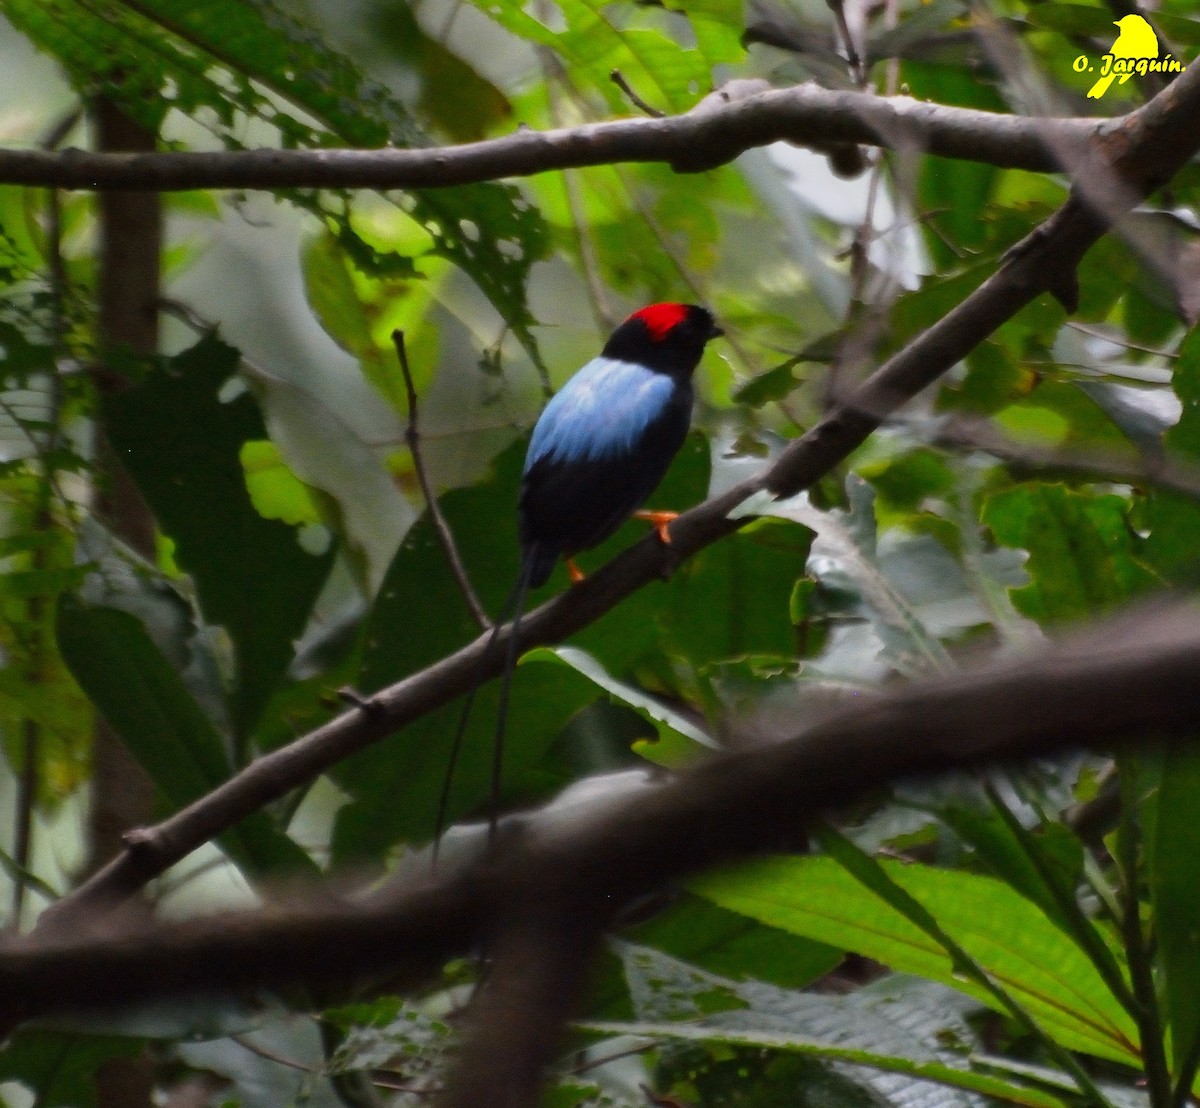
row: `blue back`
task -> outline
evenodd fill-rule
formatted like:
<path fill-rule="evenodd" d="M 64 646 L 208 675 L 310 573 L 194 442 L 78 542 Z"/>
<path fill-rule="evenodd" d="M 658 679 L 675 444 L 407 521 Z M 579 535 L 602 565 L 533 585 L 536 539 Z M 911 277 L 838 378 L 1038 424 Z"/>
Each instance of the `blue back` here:
<path fill-rule="evenodd" d="M 633 452 L 650 425 L 661 417 L 679 386 L 671 377 L 630 362 L 597 356 L 580 369 L 549 402 L 536 424 L 525 461 L 525 474 L 539 461 L 562 463 L 596 461 L 616 458 Z"/>

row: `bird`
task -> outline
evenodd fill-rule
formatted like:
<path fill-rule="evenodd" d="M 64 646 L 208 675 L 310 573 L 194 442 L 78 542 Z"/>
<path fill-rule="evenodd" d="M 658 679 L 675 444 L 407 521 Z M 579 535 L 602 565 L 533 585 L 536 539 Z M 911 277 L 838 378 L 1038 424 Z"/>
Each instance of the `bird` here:
<path fill-rule="evenodd" d="M 692 376 L 707 343 L 723 333 L 705 307 L 677 303 L 657 303 L 634 312 L 613 333 L 598 356 L 581 368 L 549 402 L 536 423 L 526 456 L 518 504 L 519 537 L 522 550 L 522 575 L 530 588 L 544 584 L 559 556 L 566 558 L 573 580 L 581 579 L 572 555 L 600 544 L 640 507 L 660 482 L 689 431 L 693 399 Z M 669 542 L 670 513 L 646 513 L 664 542 Z"/>
<path fill-rule="evenodd" d="M 1139 15 L 1126 15 L 1113 24 L 1119 28 L 1120 33 L 1107 55 L 1113 59 L 1109 69 L 1095 83 L 1087 93 L 1088 98 L 1101 98 L 1118 76 L 1122 85 L 1134 74 L 1132 68 L 1122 73 L 1113 66 L 1117 59 L 1158 59 L 1159 46 L 1156 34 L 1146 19 Z"/>
<path fill-rule="evenodd" d="M 709 310 L 696 304 L 654 303 L 635 311 L 611 333 L 600 354 L 581 367 L 551 399 L 538 418 L 527 449 L 517 505 L 518 535 L 522 555 L 518 577 L 480 659 L 487 657 L 504 622 L 511 617 L 493 754 L 489 837 L 494 837 L 501 780 L 506 717 L 521 619 L 528 590 L 545 584 L 559 558 L 565 559 L 573 583 L 583 579 L 573 556 L 605 541 L 633 514 L 650 520 L 662 542 L 670 544 L 669 526 L 677 512 L 639 511 L 661 481 L 686 438 L 690 426 L 694 396 L 692 378 L 708 342 L 724 334 Z M 435 825 L 435 848 L 443 827 L 450 786 L 478 679 L 466 701 L 452 748 Z"/>

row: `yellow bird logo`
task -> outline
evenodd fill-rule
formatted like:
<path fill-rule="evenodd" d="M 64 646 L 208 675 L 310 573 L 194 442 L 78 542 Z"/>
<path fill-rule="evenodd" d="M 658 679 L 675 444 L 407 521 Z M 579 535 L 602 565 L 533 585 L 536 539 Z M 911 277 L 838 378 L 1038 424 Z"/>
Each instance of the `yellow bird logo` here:
<path fill-rule="evenodd" d="M 1156 34 L 1146 19 L 1138 15 L 1127 15 L 1114 22 L 1120 32 L 1109 52 L 1101 58 L 1102 75 L 1087 93 L 1088 98 L 1100 98 L 1117 78 L 1121 84 L 1127 82 L 1136 70 L 1135 62 L 1141 60 L 1152 61 L 1158 58 L 1159 46 Z"/>

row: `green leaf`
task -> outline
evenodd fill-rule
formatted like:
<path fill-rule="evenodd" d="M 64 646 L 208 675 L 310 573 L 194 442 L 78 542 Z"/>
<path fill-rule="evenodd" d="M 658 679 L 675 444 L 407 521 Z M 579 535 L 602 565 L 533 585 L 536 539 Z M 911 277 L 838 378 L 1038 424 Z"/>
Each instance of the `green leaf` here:
<path fill-rule="evenodd" d="M 262 417 L 249 393 L 223 403 L 221 392 L 237 369 L 239 353 L 211 335 L 178 356 L 155 366 L 142 381 L 121 392 L 107 395 L 102 404 L 107 431 L 162 527 L 175 543 L 175 559 L 194 579 L 205 618 L 227 628 L 236 651 L 236 678 L 231 710 L 236 736 L 249 735 L 272 691 L 279 685 L 333 561 L 333 550 L 317 556 L 301 548 L 295 529 L 257 513 L 247 489 L 240 455 L 245 444 L 266 438 Z"/>
<path fill-rule="evenodd" d="M 1112 9 L 1089 5 L 1062 3 L 1042 3 L 1023 11 L 1023 18 L 1033 26 L 1055 31 L 1072 39 L 1082 36 L 1095 37 L 1105 42 L 1106 49 L 1118 35 L 1113 29 Z M 1200 29 L 1194 19 L 1183 14 L 1155 11 L 1152 16 L 1153 22 L 1173 44 L 1200 46 Z"/>
<path fill-rule="evenodd" d="M 232 769 L 221 737 L 136 618 L 115 608 L 88 606 L 68 594 L 59 601 L 57 628 L 60 649 L 76 680 L 173 808 L 185 807 L 227 780 Z M 221 836 L 218 841 L 231 858 L 250 873 L 283 872 L 315 873 L 316 868 L 304 851 L 274 826 L 266 812 L 258 811 Z"/>
<path fill-rule="evenodd" d="M 1146 830 L 1146 860 L 1155 931 L 1163 974 L 1164 1007 L 1171 1040 L 1173 1080 L 1179 1082 L 1185 1061 L 1195 1054 L 1200 1036 L 1200 897 L 1200 822 L 1196 818 L 1196 802 L 1200 792 L 1200 750 L 1172 745 L 1163 753 L 1154 816 L 1154 825 Z M 1182 1075 L 1189 1088 L 1194 1074 Z"/>
<path fill-rule="evenodd" d="M 321 524 L 323 517 L 311 489 L 295 475 L 284 460 L 277 446 L 270 440 L 254 440 L 243 443 L 240 454 L 247 490 L 256 511 L 266 519 L 275 519 L 293 527 L 305 524 Z"/>
<path fill-rule="evenodd" d="M 761 519 L 736 534 L 704 550 L 681 566 L 672 579 L 670 596 L 659 619 L 667 649 L 697 666 L 744 657 L 749 654 L 795 656 L 796 633 L 790 617 L 790 600 L 796 581 L 803 576 L 814 535 L 810 528 L 790 520 Z"/>
<path fill-rule="evenodd" d="M 785 398 L 798 387 L 799 382 L 794 372 L 796 366 L 806 360 L 801 357 L 794 357 L 775 367 L 760 374 L 738 387 L 733 395 L 733 399 L 738 403 L 757 408 L 771 402 Z"/>
<path fill-rule="evenodd" d="M 406 1078 L 411 1082 L 433 1074 L 452 1042 L 450 1027 L 421 1008 L 394 997 L 383 997 L 369 1003 L 361 1003 L 326 1011 L 323 1017 L 344 1032 L 344 1036 L 326 1063 L 326 1073 L 337 1074 L 384 1068 L 399 1057 L 404 1059 Z"/>
<path fill-rule="evenodd" d="M 818 511 L 804 494 L 781 502 L 765 494 L 755 495 L 736 509 L 734 515 L 749 514 L 793 520 L 807 526 L 824 541 L 826 555 L 820 577 L 820 586 L 827 592 L 845 596 L 849 610 L 870 620 L 874 631 L 884 645 L 887 660 L 903 671 L 944 673 L 951 668 L 949 657 L 941 642 L 925 626 L 920 617 L 884 569 L 878 555 L 874 488 L 855 473 L 848 475 L 845 486 L 850 508 L 846 511 Z M 789 594 L 789 607 L 800 598 Z"/>
<path fill-rule="evenodd" d="M 77 564 L 77 536 L 57 519 L 58 513 L 50 509 L 52 491 L 44 474 L 18 473 L 0 480 L 0 501 L 3 505 L 4 527 L 10 531 L 0 545 L 0 657 L 0 740 L 13 772 L 30 772 L 36 784 L 36 802 L 50 810 L 86 782 L 90 769 L 95 714 L 60 656 L 54 633 L 55 604 L 61 589 L 78 584 L 87 568 Z M 26 766 L 31 737 L 34 766 Z M 93 557 L 90 543 L 83 548 Z"/>
<path fill-rule="evenodd" d="M 443 131 L 459 143 L 486 138 L 491 128 L 512 115 L 511 106 L 503 93 L 466 61 L 453 52 L 442 42 L 424 32 L 411 10 L 405 5 L 381 3 L 375 5 L 370 23 L 377 42 L 389 50 L 420 77 L 419 110 Z"/>
<path fill-rule="evenodd" d="M 1085 951 L 1112 991 L 1136 1021 L 1139 1011 L 1125 971 L 1097 926 L 1081 909 L 1076 892 L 1083 872 L 1083 847 L 1067 826 L 1050 822 L 1036 833 L 1024 827 L 1004 803 L 996 789 L 989 783 L 986 790 L 994 808 L 986 815 L 961 806 L 947 806 L 938 813 L 963 840 L 973 845 L 980 856 L 1001 879 L 1041 908 L 1044 913 Z"/>
<path fill-rule="evenodd" d="M 946 497 L 953 492 L 955 479 L 945 457 L 939 452 L 925 447 L 857 466 L 855 470 L 871 484 L 883 502 L 893 509 L 916 510 L 928 497 Z"/>
<path fill-rule="evenodd" d="M 757 980 L 735 981 L 715 975 L 651 949 L 618 943 L 638 1021 L 664 1029 L 668 1039 L 680 1027 L 728 1036 L 731 1044 L 745 1041 L 768 1049 L 797 1050 L 832 1061 L 850 1060 L 885 1072 L 855 1075 L 861 1083 L 885 1103 L 906 1103 L 920 1095 L 948 1108 L 968 1108 L 970 1098 L 913 1087 L 916 1080 L 935 1079 L 951 1087 L 970 1088 L 970 1081 L 981 1076 L 968 1064 L 977 1036 L 965 1017 L 974 1004 L 939 985 L 895 974 L 842 996 L 783 989 Z M 1025 1103 L 1025 1095 L 1058 1099 L 1057 1091 L 1029 1090 L 1016 1081 L 1001 1081 L 1009 1097 L 1019 1090 L 1016 1103 Z M 919 1069 L 927 1064 L 936 1067 L 932 1072 Z"/>
<path fill-rule="evenodd" d="M 1000 543 L 1029 550 L 1029 585 L 1010 591 L 1015 605 L 1022 613 L 1041 622 L 1085 618 L 1117 605 L 1158 584 L 1160 579 L 1135 557 L 1133 533 L 1127 519 L 1128 503 L 1123 497 L 1076 492 L 1058 484 L 1027 483 L 990 497 L 985 503 L 982 517 Z"/>
<path fill-rule="evenodd" d="M 92 1035 L 71 1031 L 25 1027 L 12 1034 L 0 1048 L 0 1081 L 20 1083 L 35 1095 L 34 1103 L 41 1108 L 94 1108 L 97 1104 L 96 1072 L 108 1061 L 139 1056 L 146 1046 L 142 1039 L 108 1035 Z"/>
<path fill-rule="evenodd" d="M 963 256 L 962 249 L 979 249 L 987 240 L 986 221 L 978 216 L 986 207 L 999 175 L 998 169 L 980 162 L 929 157 L 922 160 L 918 183 L 918 198 L 923 210 L 938 213 L 935 217 L 940 233 L 925 233 L 924 242 L 931 251 L 939 269 L 953 265 Z M 932 97 L 939 102 L 944 102 L 936 92 Z M 954 76 L 957 80 L 962 75 L 955 72 Z"/>
<path fill-rule="evenodd" d="M 397 412 L 408 418 L 407 392 L 392 334 L 397 329 L 404 333 L 409 367 L 417 394 L 423 393 L 437 365 L 437 329 L 429 319 L 436 295 L 450 269 L 447 262 L 431 253 L 432 241 L 427 232 L 400 213 L 376 213 L 370 227 L 362 230 L 363 241 L 373 250 L 393 251 L 418 259 L 420 268 L 411 263 L 407 273 L 375 274 L 356 265 L 339 238 L 327 231 L 308 239 L 301 256 L 307 301 L 324 329 L 336 343 L 358 360 L 364 375 Z"/>
<path fill-rule="evenodd" d="M 1145 514 L 1150 533 L 1145 544 L 1145 558 L 1171 581 L 1191 583 L 1196 576 L 1196 552 L 1200 545 L 1200 506 L 1191 498 L 1175 493 L 1156 491 L 1149 498 Z M 1172 380 L 1173 388 L 1183 405 L 1179 422 L 1164 435 L 1164 445 L 1170 453 L 1194 464 L 1200 459 L 1200 330 L 1193 329 L 1181 344 Z"/>
<path fill-rule="evenodd" d="M 1048 1034 L 1065 1047 L 1129 1065 L 1140 1065 L 1136 1028 L 1083 951 L 1030 902 L 1004 884 L 988 877 L 884 860 L 879 863 L 888 876 L 935 917 L 941 928 L 1018 1001 Z M 692 890 L 722 906 L 780 928 L 870 957 L 892 968 L 938 981 L 998 1009 L 996 999 L 985 989 L 961 975 L 944 949 L 900 912 L 867 889 L 829 857 L 774 859 L 689 883 Z"/>
<path fill-rule="evenodd" d="M 919 289 L 901 296 L 893 307 L 890 317 L 892 339 L 897 346 L 926 330 L 939 321 L 995 272 L 995 261 L 990 259 L 945 277 L 925 281 Z"/>
<path fill-rule="evenodd" d="M 835 946 L 806 939 L 724 909 L 710 901 L 682 892 L 666 910 L 622 932 L 634 943 L 659 950 L 711 972 L 738 980 L 752 978 L 786 988 L 802 988 L 833 970 L 843 958 L 843 952 Z"/>
<path fill-rule="evenodd" d="M 973 848 L 985 865 L 1012 888 L 1035 904 L 1068 935 L 1072 935 L 1073 921 L 1064 917 L 1060 901 L 1062 895 L 1074 898 L 1082 870 L 1082 846 L 1066 827 L 1049 823 L 1036 834 L 994 812 L 977 811 L 964 805 L 950 805 L 938 809 L 937 814 L 962 840 Z M 1052 881 L 1059 887 L 1058 895 L 1049 885 Z"/>
<path fill-rule="evenodd" d="M 832 1046 L 815 1041 L 798 1033 L 714 1028 L 702 1025 L 646 1021 L 615 1022 L 586 1020 L 575 1023 L 581 1029 L 609 1035 L 627 1035 L 772 1049 L 807 1055 L 828 1061 L 866 1067 L 958 1089 L 1029 1108 L 1067 1108 L 1073 1101 L 1068 1097 L 1057 1097 L 1045 1091 L 982 1073 L 956 1068 L 941 1062 L 920 1061 L 863 1049 Z"/>
<path fill-rule="evenodd" d="M 744 0 L 667 0 L 664 6 L 670 10 L 679 12 L 689 19 L 698 49 L 710 67 L 743 59 L 746 52 L 741 40 L 745 25 L 743 12 Z"/>
<path fill-rule="evenodd" d="M 623 94 L 608 77 L 617 68 L 643 99 L 664 110 L 685 111 L 712 88 L 712 76 L 707 59 L 699 50 L 683 47 L 660 31 L 637 27 L 619 27 L 610 17 L 612 6 L 602 0 L 558 0 L 557 8 L 566 24 L 563 30 L 557 32 L 527 12 L 522 0 L 472 0 L 476 7 L 511 32 L 533 44 L 554 49 L 569 67 L 574 79 L 584 79 L 606 98 L 612 111 L 629 110 Z M 728 54 L 728 38 L 721 30 L 721 7 L 712 3 L 705 14 L 706 33 L 702 41 L 707 51 Z"/>
<path fill-rule="evenodd" d="M 655 698 L 636 686 L 616 680 L 595 658 L 576 648 L 563 646 L 538 648 L 523 656 L 521 665 L 537 662 L 565 665 L 587 678 L 616 701 L 631 708 L 656 730 L 660 741 L 669 742 L 683 741 L 692 747 L 692 753 L 698 753 L 697 748 L 717 749 L 719 745 L 712 737 L 677 710 Z"/>

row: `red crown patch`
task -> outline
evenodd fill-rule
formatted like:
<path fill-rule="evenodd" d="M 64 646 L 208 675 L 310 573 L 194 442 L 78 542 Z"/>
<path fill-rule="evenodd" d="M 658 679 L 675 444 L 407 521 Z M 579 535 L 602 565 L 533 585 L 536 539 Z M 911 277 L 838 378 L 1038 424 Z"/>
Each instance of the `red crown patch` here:
<path fill-rule="evenodd" d="M 677 303 L 657 303 L 643 308 L 632 314 L 631 319 L 639 319 L 644 323 L 654 341 L 662 341 L 674 327 L 687 317 L 687 306 Z"/>

